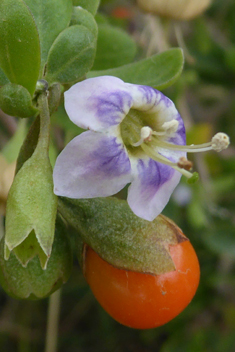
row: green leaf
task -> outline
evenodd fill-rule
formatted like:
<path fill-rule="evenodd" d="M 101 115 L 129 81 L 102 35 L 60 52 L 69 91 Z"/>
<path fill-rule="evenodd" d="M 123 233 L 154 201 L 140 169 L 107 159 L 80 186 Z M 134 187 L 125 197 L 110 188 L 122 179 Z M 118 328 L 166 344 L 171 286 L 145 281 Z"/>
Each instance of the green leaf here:
<path fill-rule="evenodd" d="M 178 227 L 169 219 L 161 215 L 151 222 L 140 218 L 135 215 L 128 206 L 127 202 L 113 197 L 78 200 L 59 197 L 58 208 L 60 212 L 70 225 L 78 231 L 79 239 L 79 243 L 81 237 L 84 243 L 91 247 L 105 260 L 116 267 L 139 272 L 151 273 L 156 275 L 175 270 L 175 267 L 169 251 L 169 246 L 182 242 L 187 240 Z"/>
<path fill-rule="evenodd" d="M 71 16 L 72 10 L 72 0 L 23 0 L 27 5 L 32 13 L 36 23 L 39 34 L 41 49 L 41 68 L 42 70 L 47 58 L 49 50 L 59 33 L 65 29 L 69 24 Z"/>
<path fill-rule="evenodd" d="M 82 25 L 88 29 L 96 38 L 98 34 L 98 28 L 95 20 L 91 13 L 84 9 L 80 7 L 73 7 L 73 10 L 70 25 Z"/>
<path fill-rule="evenodd" d="M 124 66 L 112 69 L 99 71 L 91 71 L 87 74 L 87 78 L 108 75 L 117 77 L 128 83 L 145 85 L 153 87 L 157 89 L 164 89 L 170 86 L 177 80 L 180 75 L 182 71 L 184 62 L 183 51 L 179 48 L 174 48 L 152 56 L 146 59 L 141 60 L 132 64 L 124 65 Z"/>
<path fill-rule="evenodd" d="M 50 83 L 58 82 L 63 84 L 75 82 L 82 78 L 90 69 L 92 67 L 95 55 L 96 45 L 96 38 L 87 28 L 81 25 L 74 25 L 62 31 L 55 41 L 49 52 L 48 58 L 47 69 L 45 79 Z"/>
<path fill-rule="evenodd" d="M 102 70 L 120 66 L 128 64 L 134 60 L 137 50 L 136 44 L 132 38 L 122 29 L 113 27 L 109 25 L 99 25 L 98 37 L 97 44 L 97 50 L 95 59 L 93 67 L 93 70 Z"/>
<path fill-rule="evenodd" d="M 7 114 L 11 116 L 20 117 L 24 118 L 25 117 L 35 116 L 38 112 L 37 108 L 33 107 L 31 96 L 28 90 L 22 86 L 14 83 L 9 83 L 0 88 L 0 108 Z"/>
<path fill-rule="evenodd" d="M 67 235 L 67 230 L 61 219 L 57 218 L 55 229 L 55 237 L 49 262 L 46 270 L 42 270 L 38 257 L 34 257 L 28 264 L 26 268 L 21 265 L 13 252 L 7 261 L 4 258 L 4 241 L 2 240 L 0 244 L 0 283 L 4 290 L 12 297 L 20 299 L 38 299 L 46 297 L 58 289 L 61 285 L 67 281 L 71 273 L 72 267 L 72 253 L 70 244 Z"/>
<path fill-rule="evenodd" d="M 23 86 L 33 95 L 39 74 L 40 66 L 40 47 L 39 38 L 36 25 L 30 11 L 26 5 L 22 0 L 1 0 L 0 5 L 0 66 L 10 81 Z"/>
<path fill-rule="evenodd" d="M 73 0 L 73 5 L 75 6 L 79 6 L 85 9 L 91 13 L 94 16 L 96 13 L 100 3 L 100 0 Z"/>

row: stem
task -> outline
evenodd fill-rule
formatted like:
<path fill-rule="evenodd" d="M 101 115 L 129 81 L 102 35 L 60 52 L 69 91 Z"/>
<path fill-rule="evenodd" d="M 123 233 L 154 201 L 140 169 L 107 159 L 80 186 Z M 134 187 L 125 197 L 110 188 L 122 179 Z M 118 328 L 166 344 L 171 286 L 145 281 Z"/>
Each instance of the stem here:
<path fill-rule="evenodd" d="M 58 290 L 52 294 L 49 298 L 48 317 L 47 322 L 46 341 L 45 348 L 45 352 L 56 352 L 57 343 L 58 337 L 59 314 L 60 306 L 60 296 L 61 290 Z"/>
<path fill-rule="evenodd" d="M 186 60 L 189 64 L 193 64 L 195 63 L 195 59 L 194 58 L 189 52 L 185 43 L 181 28 L 178 22 L 175 22 L 174 25 L 175 34 L 179 47 L 181 47 L 183 49 L 185 58 Z"/>
<path fill-rule="evenodd" d="M 50 116 L 48 104 L 47 96 L 46 92 L 43 92 L 39 95 L 38 100 L 38 106 L 40 117 L 40 128 L 38 144 L 36 149 L 41 151 L 42 150 L 48 152 L 50 140 Z"/>

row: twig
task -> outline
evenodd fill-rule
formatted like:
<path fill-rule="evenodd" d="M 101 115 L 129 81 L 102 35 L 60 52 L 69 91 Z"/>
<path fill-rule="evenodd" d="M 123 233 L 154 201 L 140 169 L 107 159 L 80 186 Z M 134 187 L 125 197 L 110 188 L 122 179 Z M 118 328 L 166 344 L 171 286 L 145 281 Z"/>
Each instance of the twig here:
<path fill-rule="evenodd" d="M 60 304 L 60 290 L 58 290 L 50 296 L 49 301 L 48 313 L 47 328 L 46 337 L 45 352 L 56 352 L 57 347 L 58 333 L 59 318 Z"/>

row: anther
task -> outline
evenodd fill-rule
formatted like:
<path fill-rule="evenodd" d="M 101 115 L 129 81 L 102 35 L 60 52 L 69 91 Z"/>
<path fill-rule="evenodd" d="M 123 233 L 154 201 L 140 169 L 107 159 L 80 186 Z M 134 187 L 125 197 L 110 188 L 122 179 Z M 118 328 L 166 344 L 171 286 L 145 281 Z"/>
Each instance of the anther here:
<path fill-rule="evenodd" d="M 177 120 L 173 119 L 173 120 L 166 122 L 163 123 L 162 127 L 165 131 L 167 135 L 171 135 L 177 131 L 179 124 L 179 122 Z"/>
<path fill-rule="evenodd" d="M 218 152 L 219 152 L 225 149 L 229 146 L 230 142 L 229 136 L 224 133 L 219 132 L 212 138 L 211 143 L 212 149 L 213 149 Z"/>
<path fill-rule="evenodd" d="M 190 161 L 185 157 L 180 157 L 178 161 L 177 166 L 182 169 L 184 169 L 190 171 L 192 169 L 193 165 L 191 161 Z"/>
<path fill-rule="evenodd" d="M 140 135 L 140 140 L 137 142 L 132 144 L 132 146 L 136 147 L 141 145 L 144 142 L 150 142 L 151 140 L 153 131 L 152 130 L 149 126 L 145 126 L 141 128 Z"/>

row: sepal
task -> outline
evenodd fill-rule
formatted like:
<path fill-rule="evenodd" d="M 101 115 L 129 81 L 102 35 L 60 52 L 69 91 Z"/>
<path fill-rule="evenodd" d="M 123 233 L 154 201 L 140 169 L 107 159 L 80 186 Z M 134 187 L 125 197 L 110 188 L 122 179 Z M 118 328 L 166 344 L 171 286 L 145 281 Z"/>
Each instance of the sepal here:
<path fill-rule="evenodd" d="M 67 234 L 67 230 L 62 220 L 58 217 L 56 222 L 55 233 L 55 238 L 50 258 L 46 270 L 42 270 L 38 257 L 34 257 L 29 263 L 26 268 L 22 266 L 13 252 L 10 255 L 9 259 L 6 261 L 4 258 L 4 239 L 0 243 L 0 284 L 7 293 L 14 298 L 23 299 L 40 299 L 46 297 L 61 287 L 68 279 L 71 273 L 72 267 L 72 253 L 70 243 Z"/>
<path fill-rule="evenodd" d="M 30 246 L 24 242 L 31 232 L 34 230 L 36 238 L 30 240 L 35 248 L 38 242 L 43 252 L 34 249 L 34 253 L 38 252 L 43 269 L 45 268 L 51 252 L 54 234 L 54 227 L 57 204 L 57 198 L 53 192 L 53 185 L 51 164 L 48 157 L 34 153 L 32 157 L 27 160 L 16 175 L 8 196 L 6 212 L 6 236 L 5 243 L 6 249 L 4 258 L 8 259 L 8 250 L 11 251 L 20 246 L 17 250 L 17 255 L 23 266 L 27 264 L 32 257 L 32 253 L 24 250 Z"/>
<path fill-rule="evenodd" d="M 81 239 L 86 244 L 93 248 L 101 257 L 109 263 L 118 268 L 157 275 L 175 270 L 175 266 L 170 254 L 169 247 L 187 240 L 176 224 L 163 215 L 159 215 L 154 221 L 150 222 L 142 219 L 134 215 L 125 201 L 110 197 L 111 198 L 100 198 L 84 200 L 78 200 L 63 198 L 59 198 L 59 210 L 65 219 L 78 231 L 79 251 L 79 257 L 81 257 Z"/>

